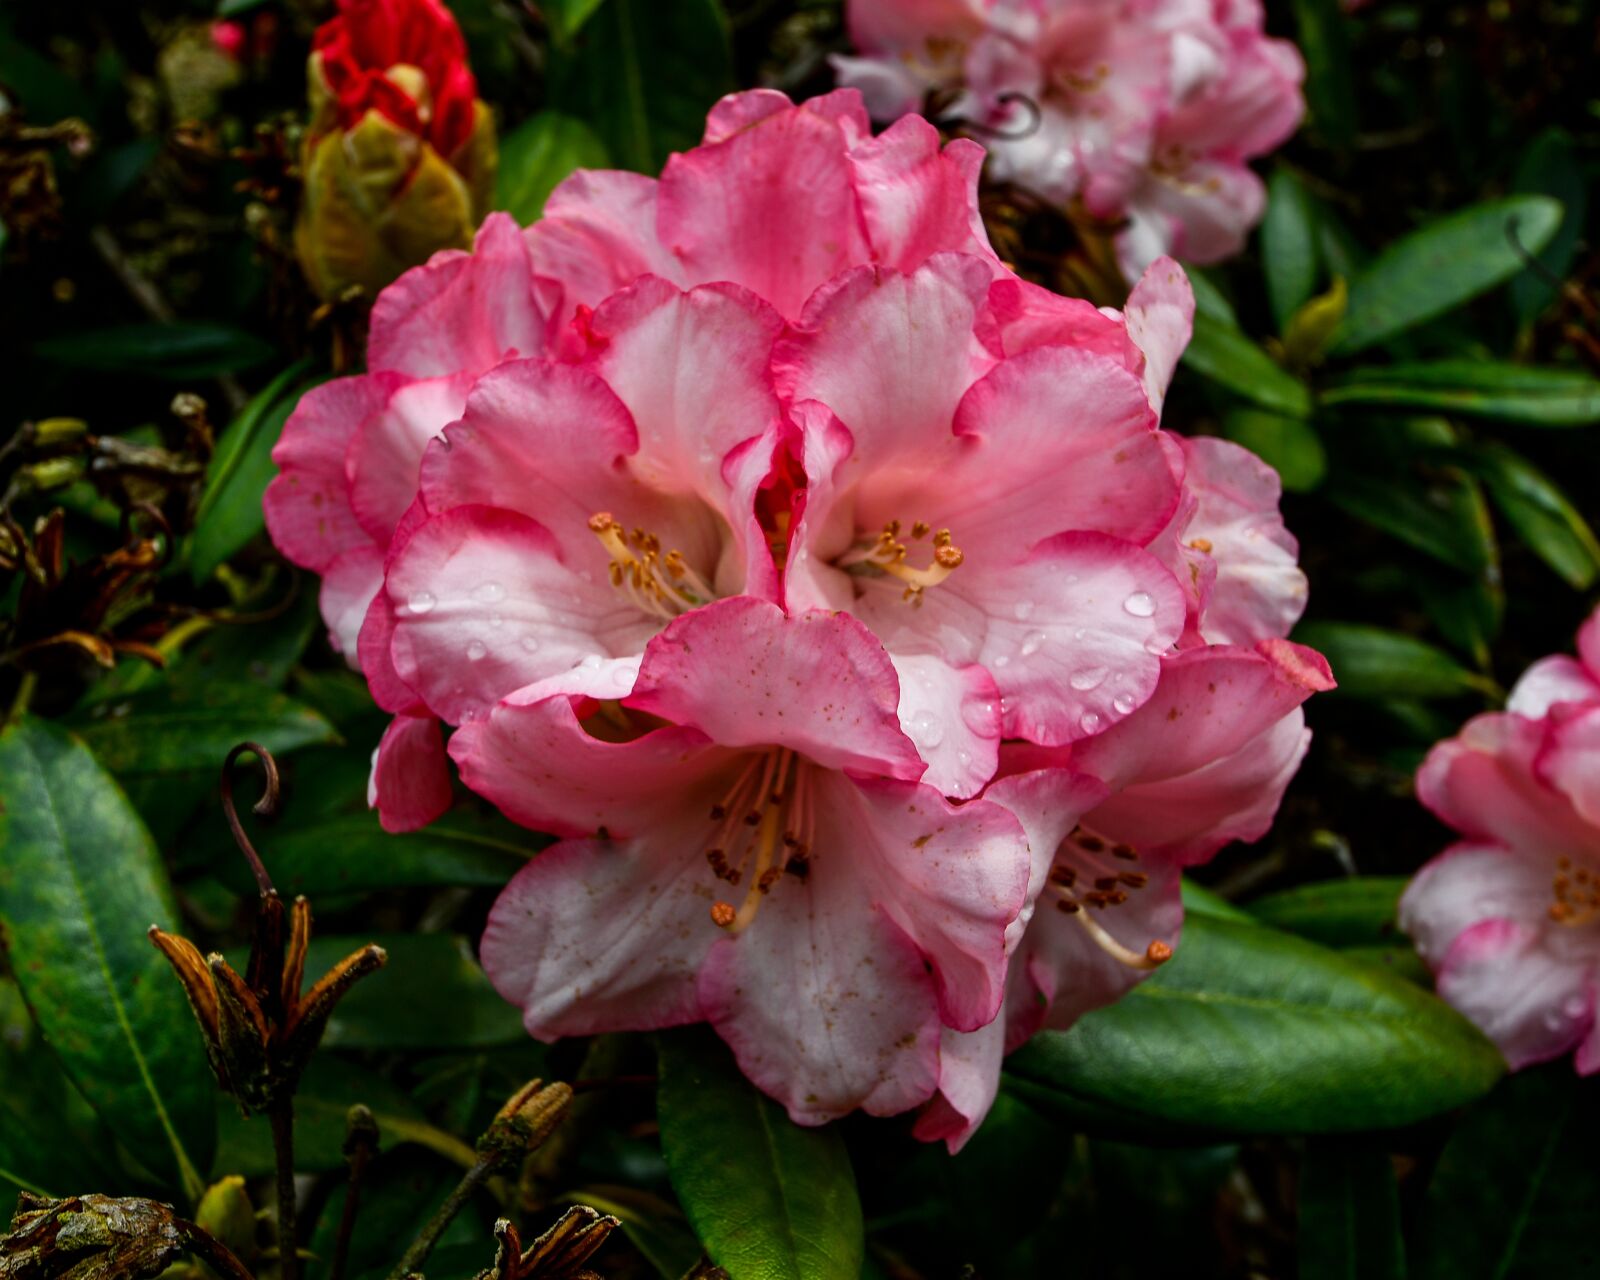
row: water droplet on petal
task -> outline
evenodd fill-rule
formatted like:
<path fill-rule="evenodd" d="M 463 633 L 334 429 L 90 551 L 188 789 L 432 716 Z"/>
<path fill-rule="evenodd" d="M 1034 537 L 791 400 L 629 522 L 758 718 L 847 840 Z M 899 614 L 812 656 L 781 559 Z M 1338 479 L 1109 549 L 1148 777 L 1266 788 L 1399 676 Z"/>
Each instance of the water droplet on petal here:
<path fill-rule="evenodd" d="M 1015 606 L 1015 615 L 1018 620 L 1026 620 L 1033 612 L 1036 604 L 1030 600 L 1019 600 Z"/>
<path fill-rule="evenodd" d="M 601 655 L 593 653 L 586 656 L 576 665 L 581 669 L 590 670 L 598 669 L 602 665 L 603 659 Z"/>
<path fill-rule="evenodd" d="M 1080 627 L 1076 629 L 1073 634 L 1073 640 L 1080 642 L 1086 638 L 1086 629 Z"/>
<path fill-rule="evenodd" d="M 489 581 L 478 587 L 474 593 L 475 598 L 484 603 L 494 603 L 502 599 L 505 594 L 503 586 L 495 581 Z"/>
<path fill-rule="evenodd" d="M 908 727 L 910 736 L 919 747 L 926 749 L 936 748 L 944 739 L 944 725 L 942 720 L 929 710 L 921 710 L 912 717 Z"/>
<path fill-rule="evenodd" d="M 964 767 L 970 763 L 971 759 L 971 753 L 964 749 L 960 749 L 957 753 L 957 759 L 959 764 Z"/>
<path fill-rule="evenodd" d="M 1080 726 L 1086 734 L 1095 733 L 1101 726 L 1102 718 L 1099 713 L 1092 711 L 1087 711 L 1080 717 Z"/>
<path fill-rule="evenodd" d="M 1568 1018 L 1575 1019 L 1581 1018 L 1587 1010 L 1588 1004 L 1585 998 L 1580 995 L 1575 995 L 1568 998 L 1564 1006 L 1564 1011 Z"/>
<path fill-rule="evenodd" d="M 479 661 L 487 655 L 487 647 L 482 641 L 474 640 L 468 644 L 466 651 L 467 658 L 472 661 Z"/>
<path fill-rule="evenodd" d="M 1129 614 L 1136 617 L 1147 618 L 1152 616 L 1155 611 L 1155 603 L 1153 598 L 1148 592 L 1140 591 L 1132 594 L 1123 602 L 1123 608 Z"/>
<path fill-rule="evenodd" d="M 1028 657 L 1038 652 L 1045 642 L 1046 638 L 1044 633 L 1036 631 L 1028 634 L 1024 639 L 1020 649 L 1020 656 Z"/>
<path fill-rule="evenodd" d="M 412 615 L 424 615 L 433 609 L 437 602 L 436 597 L 431 593 L 423 591 L 410 596 L 407 606 Z"/>
<path fill-rule="evenodd" d="M 489 620 L 489 625 L 493 628 L 501 628 L 504 624 L 504 619 L 502 615 L 495 613 L 490 615 Z"/>
<path fill-rule="evenodd" d="M 1129 715 L 1138 705 L 1137 699 L 1131 694 L 1124 693 L 1116 696 L 1113 700 L 1113 708 L 1119 715 Z"/>
<path fill-rule="evenodd" d="M 519 639 L 519 644 L 523 651 L 531 654 L 538 651 L 540 643 L 537 637 L 532 634 L 525 634 Z"/>
<path fill-rule="evenodd" d="M 1108 674 L 1107 668 L 1103 667 L 1084 668 L 1072 674 L 1069 679 L 1069 683 L 1072 689 L 1079 691 L 1088 691 L 1094 689 L 1104 682 Z"/>
<path fill-rule="evenodd" d="M 1009 662 L 1009 656 L 1004 654 L 998 654 L 992 660 L 992 666 L 997 669 L 1005 667 Z"/>
<path fill-rule="evenodd" d="M 963 719 L 972 731 L 981 735 L 990 735 L 996 726 L 996 706 L 992 701 L 980 702 L 971 701 L 963 703 L 962 710 Z"/>
<path fill-rule="evenodd" d="M 1159 638 L 1153 638 L 1145 642 L 1145 650 L 1156 657 L 1168 653 L 1169 645 Z"/>

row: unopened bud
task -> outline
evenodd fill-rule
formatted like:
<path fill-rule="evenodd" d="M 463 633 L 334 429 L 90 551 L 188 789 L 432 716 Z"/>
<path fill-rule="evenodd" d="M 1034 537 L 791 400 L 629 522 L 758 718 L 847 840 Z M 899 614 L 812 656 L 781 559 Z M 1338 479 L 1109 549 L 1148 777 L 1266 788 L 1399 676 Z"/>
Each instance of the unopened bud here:
<path fill-rule="evenodd" d="M 345 1138 L 342 1147 L 342 1152 L 347 1162 L 354 1163 L 369 1157 L 378 1151 L 380 1135 L 379 1126 L 371 1110 L 363 1104 L 354 1104 L 347 1113 Z"/>
<path fill-rule="evenodd" d="M 45 460 L 23 469 L 20 474 L 32 489 L 39 492 L 49 491 L 73 483 L 83 475 L 84 465 L 80 458 L 65 456 Z"/>
<path fill-rule="evenodd" d="M 563 1082 L 546 1085 L 536 1078 L 512 1096 L 502 1108 L 478 1143 L 478 1151 L 498 1167 L 505 1168 L 513 1166 L 528 1154 L 542 1146 L 565 1116 L 573 1097 L 572 1088 Z"/>
<path fill-rule="evenodd" d="M 74 443 L 87 434 L 88 426 L 83 419 L 69 417 L 52 417 L 35 422 L 33 429 L 33 438 L 36 445 L 43 447 L 56 447 L 66 444 Z"/>
<path fill-rule="evenodd" d="M 256 1253 L 256 1215 L 242 1177 L 230 1174 L 207 1189 L 198 1205 L 194 1219 L 197 1225 L 214 1237 L 243 1261 L 250 1261 Z"/>

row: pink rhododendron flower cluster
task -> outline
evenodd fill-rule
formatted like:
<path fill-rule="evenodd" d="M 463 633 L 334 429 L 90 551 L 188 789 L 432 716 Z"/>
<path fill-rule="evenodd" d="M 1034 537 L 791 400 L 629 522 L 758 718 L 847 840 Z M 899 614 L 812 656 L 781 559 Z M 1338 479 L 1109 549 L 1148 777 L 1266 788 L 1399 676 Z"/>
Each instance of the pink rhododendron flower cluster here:
<path fill-rule="evenodd" d="M 761 90 L 720 102 L 700 147 L 670 160 L 661 178 L 578 172 L 531 229 L 491 217 L 471 253 L 443 253 L 384 292 L 373 314 L 368 372 L 308 394 L 279 444 L 268 522 L 284 553 L 324 576 L 322 607 L 333 636 L 395 719 L 375 757 L 371 798 L 389 829 L 420 827 L 450 804 L 449 757 L 464 783 L 518 822 L 562 837 L 518 874 L 494 908 L 481 950 L 486 970 L 539 1038 L 709 1021 L 751 1077 L 802 1122 L 923 1107 L 919 1132 L 959 1144 L 988 1110 L 1004 1049 L 1118 995 L 1171 952 L 1178 926 L 1177 869 L 1235 838 L 1261 835 L 1306 745 L 1298 703 L 1330 681 L 1321 658 L 1284 640 L 1306 596 L 1270 469 L 1238 446 L 1163 433 L 1158 408 L 1192 322 L 1193 296 L 1174 262 L 1156 262 L 1119 313 L 1051 295 L 1011 276 L 992 255 L 975 212 L 980 150 L 910 115 L 874 138 L 857 94 L 844 90 L 800 105 Z"/>
<path fill-rule="evenodd" d="M 841 83 L 861 89 L 874 118 L 889 120 L 924 109 L 932 94 L 946 115 L 981 128 L 990 149 L 990 175 L 1060 203 L 1077 202 L 1093 218 L 1127 223 L 1117 238 L 1118 255 L 1130 280 L 1163 253 L 1206 264 L 1235 254 L 1264 210 L 1264 188 L 1246 162 L 1277 147 L 1294 131 L 1302 115 L 1303 62 L 1291 42 L 1265 37 L 1258 0 L 850 0 L 848 26 L 860 56 L 835 58 Z"/>
<path fill-rule="evenodd" d="M 1457 736 L 1435 746 L 1417 775 L 1418 796 L 1462 838 L 1422 869 L 1401 899 L 1400 922 L 1436 973 L 1439 993 L 1482 1028 L 1515 1069 L 1572 1052 L 1581 1075 L 1600 1071 L 1600 1025 L 1596 1004 L 1600 989 L 1600 614 L 1598 609 L 1578 631 L 1578 657 L 1550 656 L 1532 665 L 1513 689 L 1505 712 L 1476 716 Z"/>

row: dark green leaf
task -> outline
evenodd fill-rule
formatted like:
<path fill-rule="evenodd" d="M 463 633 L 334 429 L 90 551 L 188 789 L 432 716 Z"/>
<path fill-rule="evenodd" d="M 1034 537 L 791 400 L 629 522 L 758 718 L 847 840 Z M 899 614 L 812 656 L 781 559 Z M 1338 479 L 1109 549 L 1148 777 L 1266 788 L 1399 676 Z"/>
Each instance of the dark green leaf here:
<path fill-rule="evenodd" d="M 1412 1266 L 1418 1280 L 1551 1280 L 1600 1274 L 1600 1237 L 1595 1230 L 1595 1206 L 1600 1203 L 1600 1170 L 1594 1155 L 1600 1148 L 1600 1091 L 1574 1074 L 1571 1063 L 1563 1061 L 1514 1075 L 1463 1118 L 1439 1159 L 1421 1214 Z"/>
<path fill-rule="evenodd" d="M 1504 615 L 1504 590 L 1496 573 L 1485 572 L 1475 576 L 1446 573 L 1430 573 L 1417 576 L 1417 590 L 1419 601 L 1435 627 L 1457 649 L 1467 654 L 1479 671 L 1486 671 L 1491 665 L 1493 643 L 1499 634 Z"/>
<path fill-rule="evenodd" d="M 1196 913 L 1210 915 L 1242 923 L 1255 923 L 1255 917 L 1214 892 L 1185 877 L 1181 882 L 1182 901 L 1186 913 Z"/>
<path fill-rule="evenodd" d="M 1567 276 L 1575 257 L 1579 237 L 1587 218 L 1588 184 L 1571 136 L 1559 128 L 1551 128 L 1540 134 L 1525 151 L 1513 184 L 1515 193 L 1547 195 L 1560 201 L 1565 212 L 1560 228 L 1536 258 L 1544 271 L 1526 270 L 1513 279 L 1510 288 L 1513 307 L 1522 326 L 1530 323 L 1558 296 L 1550 280 L 1560 280 Z"/>
<path fill-rule="evenodd" d="M 230 17 L 249 12 L 266 4 L 270 0 L 219 0 L 217 11 L 218 17 Z"/>
<path fill-rule="evenodd" d="M 1406 1125 L 1461 1105 L 1487 1091 L 1504 1068 L 1499 1055 L 1472 1025 L 1440 1001 L 1379 969 L 1270 928 L 1195 915 L 1188 917 L 1176 957 L 1120 1002 L 1087 1015 L 1069 1032 L 1042 1032 L 1007 1061 L 1010 1087 L 1033 1105 L 1081 1122 L 1088 1120 L 1171 1141 L 1211 1134 L 1350 1132 Z"/>
<path fill-rule="evenodd" d="M 1333 147 L 1347 147 L 1353 139 L 1356 127 L 1356 100 L 1349 32 L 1349 19 L 1338 0 L 1292 0 L 1298 30 L 1300 48 L 1306 60 L 1306 93 L 1312 125 Z"/>
<path fill-rule="evenodd" d="M 1193 337 L 1183 356 L 1184 363 L 1206 377 L 1261 407 L 1293 417 L 1304 418 L 1310 414 L 1310 395 L 1305 385 L 1275 363 L 1260 347 L 1244 334 L 1196 311 Z"/>
<path fill-rule="evenodd" d="M 1448 360 L 1362 368 L 1333 381 L 1320 397 L 1326 405 L 1352 404 L 1418 408 L 1537 426 L 1582 426 L 1600 421 L 1600 381 L 1578 370 L 1540 368 L 1484 360 Z"/>
<path fill-rule="evenodd" d="M 556 40 L 563 44 L 568 43 L 606 0 L 542 0 L 539 8 Z"/>
<path fill-rule="evenodd" d="M 1406 1264 L 1400 1229 L 1398 1196 L 1393 1166 L 1387 1153 L 1367 1140 L 1321 1138 L 1307 1141 L 1299 1187 L 1299 1280 L 1405 1280 Z"/>
<path fill-rule="evenodd" d="M 1328 660 L 1342 695 L 1370 698 L 1409 697 L 1414 698 L 1447 697 L 1493 692 L 1493 684 L 1463 667 L 1441 649 L 1411 636 L 1363 624 L 1321 622 L 1304 624 L 1295 632 L 1294 640 L 1320 650 Z"/>
<path fill-rule="evenodd" d="M 223 324 L 200 321 L 183 321 L 166 324 L 140 324 L 81 331 L 35 343 L 34 350 L 38 356 L 78 369 L 135 374 L 171 381 L 186 381 L 249 369 L 273 358 L 273 347 L 246 331 Z"/>
<path fill-rule="evenodd" d="M 1237 316 L 1233 305 L 1216 282 L 1213 273 L 1209 273 L 1203 268 L 1186 265 L 1185 269 L 1195 300 L 1196 312 L 1230 329 L 1239 329 Z"/>
<path fill-rule="evenodd" d="M 1248 912 L 1261 922 L 1308 939 L 1337 948 L 1394 943 L 1398 935 L 1396 916 L 1398 899 L 1409 881 L 1403 877 L 1356 876 L 1337 880 L 1321 881 L 1266 895 L 1247 903 Z"/>
<path fill-rule="evenodd" d="M 1327 458 L 1321 439 L 1314 427 L 1306 421 L 1237 405 L 1228 410 L 1223 419 L 1223 434 L 1229 439 L 1251 450 L 1277 471 L 1285 489 L 1294 492 L 1308 492 L 1317 488 L 1326 474 Z"/>
<path fill-rule="evenodd" d="M 1477 577 L 1497 561 L 1498 550 L 1484 495 L 1478 482 L 1458 467 L 1439 464 L 1437 457 L 1416 455 L 1385 474 L 1343 472 L 1330 479 L 1325 489 L 1328 499 L 1344 511 L 1467 574 Z"/>
<path fill-rule="evenodd" d="M 1391 245 L 1350 280 L 1349 306 L 1332 353 L 1349 356 L 1442 314 L 1516 274 L 1524 263 L 1508 237 L 1513 228 L 1525 249 L 1537 253 L 1549 243 L 1562 219 L 1560 203 L 1542 196 L 1520 196 L 1478 204 L 1432 222 Z"/>
<path fill-rule="evenodd" d="M 544 110 L 525 121 L 501 138 L 495 207 L 508 212 L 520 223 L 526 225 L 538 219 L 552 190 L 577 168 L 607 168 L 610 162 L 606 148 L 583 121 L 553 110 Z"/>
<path fill-rule="evenodd" d="M 608 0 L 582 28 L 569 55 L 552 50 L 551 105 L 591 126 L 618 165 L 641 172 L 657 174 L 671 152 L 688 149 L 700 142 L 708 109 L 733 86 L 727 22 L 715 0 L 681 0 L 668 6 L 649 0 Z"/>
<path fill-rule="evenodd" d="M 1269 180 L 1267 209 L 1261 228 L 1261 254 L 1268 296 L 1280 335 L 1290 319 L 1315 293 L 1320 272 L 1316 211 L 1305 188 L 1288 169 L 1279 166 Z"/>
<path fill-rule="evenodd" d="M 321 715 L 286 695 L 252 684 L 224 684 L 164 685 L 119 701 L 100 703 L 76 715 L 71 722 L 107 768 L 122 777 L 145 777 L 203 771 L 215 774 L 231 747 L 244 740 L 256 741 L 276 753 L 338 739 L 334 729 Z"/>
<path fill-rule="evenodd" d="M 163 867 L 148 834 L 118 787 L 79 741 L 48 722 L 25 718 L 0 733 L 0 921 L 9 962 L 44 1033 L 79 1089 L 140 1162 L 168 1175 L 192 1197 L 201 1189 L 197 1170 L 208 1168 L 214 1139 L 213 1088 L 198 1031 L 178 981 L 144 934 L 150 923 L 176 929 L 175 911 Z"/>
<path fill-rule="evenodd" d="M 1514 451 L 1502 446 L 1489 445 L 1473 450 L 1469 456 L 1493 500 L 1521 539 L 1573 588 L 1586 591 L 1600 573 L 1600 542 L 1575 506 L 1553 481 Z"/>
<path fill-rule="evenodd" d="M 217 568 L 264 529 L 262 498 L 275 472 L 270 455 L 301 395 L 320 380 L 303 381 L 310 360 L 302 360 L 286 369 L 252 399 L 219 438 L 199 504 L 190 545 L 191 570 L 196 583 L 206 581 Z"/>
<path fill-rule="evenodd" d="M 710 1258 L 737 1280 L 855 1280 L 863 1267 L 863 1225 L 850 1162 L 837 1129 L 794 1126 L 780 1107 L 743 1078 L 729 1050 L 708 1029 L 696 1028 L 660 1036 L 658 1107 L 662 1144 L 674 1189 Z"/>

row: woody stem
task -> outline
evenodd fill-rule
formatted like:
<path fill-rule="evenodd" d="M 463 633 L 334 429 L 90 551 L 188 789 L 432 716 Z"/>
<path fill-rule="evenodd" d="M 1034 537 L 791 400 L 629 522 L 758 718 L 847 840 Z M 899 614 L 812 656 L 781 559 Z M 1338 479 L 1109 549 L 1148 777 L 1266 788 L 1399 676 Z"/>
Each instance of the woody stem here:
<path fill-rule="evenodd" d="M 482 1157 L 464 1174 L 460 1182 L 441 1205 L 433 1217 L 419 1233 L 390 1274 L 389 1280 L 402 1280 L 406 1276 L 419 1271 L 431 1253 L 438 1240 L 481 1184 L 486 1181 L 495 1168 L 495 1160 Z"/>
<path fill-rule="evenodd" d="M 299 1280 L 299 1263 L 297 1251 L 296 1200 L 294 1181 L 293 1127 L 294 1121 L 292 1096 L 286 1096 L 273 1102 L 269 1112 L 276 1160 L 278 1221 L 277 1227 L 280 1273 L 280 1280 Z"/>

